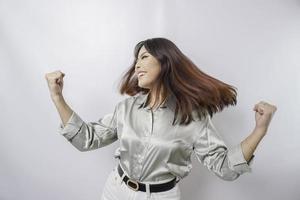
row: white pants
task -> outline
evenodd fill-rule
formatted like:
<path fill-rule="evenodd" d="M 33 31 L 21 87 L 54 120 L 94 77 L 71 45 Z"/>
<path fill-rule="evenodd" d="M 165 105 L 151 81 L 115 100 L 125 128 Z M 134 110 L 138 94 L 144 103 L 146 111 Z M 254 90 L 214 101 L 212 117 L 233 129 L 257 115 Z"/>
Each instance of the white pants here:
<path fill-rule="evenodd" d="M 181 192 L 178 183 L 171 189 L 166 191 L 150 193 L 148 189 L 148 185 L 146 188 L 147 192 L 139 191 L 135 191 L 131 189 L 122 181 L 120 176 L 119 175 L 117 170 L 117 166 L 116 165 L 110 173 L 104 186 L 102 193 L 101 200 L 180 200 Z"/>

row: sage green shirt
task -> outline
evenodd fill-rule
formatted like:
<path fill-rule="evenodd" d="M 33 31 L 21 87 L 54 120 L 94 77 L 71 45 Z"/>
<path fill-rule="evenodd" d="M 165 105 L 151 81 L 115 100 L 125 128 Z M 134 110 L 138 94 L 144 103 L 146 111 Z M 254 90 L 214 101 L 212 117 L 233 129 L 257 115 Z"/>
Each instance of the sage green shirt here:
<path fill-rule="evenodd" d="M 192 121 L 189 125 L 172 125 L 174 114 L 175 104 L 171 97 L 156 110 L 152 110 L 149 106 L 144 107 L 148 94 L 140 93 L 134 96 L 128 97 L 118 103 L 113 112 L 103 116 L 99 120 L 91 122 L 84 122 L 76 112 L 73 112 L 65 127 L 60 122 L 59 129 L 59 133 L 65 137 L 70 143 L 80 151 L 88 151 L 100 148 L 119 140 L 119 146 L 115 152 L 114 157 L 119 160 L 122 167 L 126 172 L 128 176 L 137 181 L 150 183 L 155 182 L 164 182 L 172 179 L 176 177 L 178 181 L 188 175 L 192 168 L 191 156 L 195 155 L 198 161 L 203 164 L 216 175 L 225 180 L 234 180 L 242 174 L 246 172 L 251 172 L 250 166 L 254 157 L 247 163 L 243 155 L 240 143 L 232 148 L 228 148 L 215 128 L 209 115 L 205 119 Z"/>

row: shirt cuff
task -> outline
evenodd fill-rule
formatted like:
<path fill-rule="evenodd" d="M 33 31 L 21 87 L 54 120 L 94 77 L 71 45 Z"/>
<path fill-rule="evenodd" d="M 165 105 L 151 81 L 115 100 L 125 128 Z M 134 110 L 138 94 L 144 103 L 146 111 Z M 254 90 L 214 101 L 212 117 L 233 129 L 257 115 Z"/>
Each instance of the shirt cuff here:
<path fill-rule="evenodd" d="M 117 158 L 120 159 L 120 147 L 118 147 L 115 151 L 114 156 L 113 156 L 116 160 Z"/>
<path fill-rule="evenodd" d="M 252 172 L 252 170 L 251 166 L 253 162 L 255 155 L 252 155 L 248 163 L 247 161 L 246 161 L 243 154 L 242 150 L 241 143 L 228 150 L 228 159 L 230 163 L 230 164 L 234 170 L 235 171 L 240 174 L 242 174 L 246 172 Z"/>
<path fill-rule="evenodd" d="M 67 122 L 65 127 L 61 121 L 58 128 L 58 133 L 62 135 L 68 139 L 69 140 L 75 136 L 77 134 L 81 127 L 84 121 L 83 121 L 75 111 L 74 110 L 71 116 Z"/>

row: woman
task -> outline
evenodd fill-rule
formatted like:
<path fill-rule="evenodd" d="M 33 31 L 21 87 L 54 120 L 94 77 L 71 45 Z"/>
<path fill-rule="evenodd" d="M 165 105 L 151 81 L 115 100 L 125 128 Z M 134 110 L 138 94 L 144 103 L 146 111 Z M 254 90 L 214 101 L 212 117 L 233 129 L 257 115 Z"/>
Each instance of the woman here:
<path fill-rule="evenodd" d="M 253 154 L 257 146 L 266 133 L 273 115 L 277 108 L 273 105 L 262 101 L 254 106 L 256 125 L 252 133 L 239 144 L 231 148 L 226 146 L 212 122 L 212 115 L 227 106 L 236 104 L 236 90 L 231 86 L 204 73 L 183 54 L 173 42 L 164 38 L 152 38 L 139 42 L 136 46 L 134 52 L 135 59 L 132 65 L 122 79 L 120 90 L 121 94 L 127 94 L 131 96 L 117 103 L 113 113 L 106 115 L 95 122 L 85 122 L 65 103 L 62 93 L 64 72 L 56 71 L 46 75 L 52 99 L 56 106 L 62 120 L 59 132 L 73 145 L 80 151 L 88 151 L 103 147 L 112 143 L 119 139 L 121 145 L 116 151 L 115 156 L 119 161 L 110 174 L 103 189 L 102 200 L 113 199 L 180 199 L 180 189 L 177 183 L 183 178 L 188 175 L 192 167 L 191 162 L 191 155 L 194 154 L 200 163 L 204 164 L 207 168 L 220 178 L 230 181 L 237 179 L 240 175 L 251 170 L 250 163 L 253 159 Z"/>

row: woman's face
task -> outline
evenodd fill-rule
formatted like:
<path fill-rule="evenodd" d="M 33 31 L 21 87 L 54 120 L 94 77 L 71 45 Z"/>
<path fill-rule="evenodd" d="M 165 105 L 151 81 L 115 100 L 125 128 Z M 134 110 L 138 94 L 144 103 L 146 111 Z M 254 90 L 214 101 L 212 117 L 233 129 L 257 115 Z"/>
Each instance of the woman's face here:
<path fill-rule="evenodd" d="M 160 72 L 161 68 L 161 66 L 158 60 L 147 51 L 144 46 L 142 46 L 138 54 L 138 57 L 136 61 L 135 70 L 135 74 L 138 78 L 138 86 L 142 88 L 146 88 L 150 89 L 157 78 Z"/>

